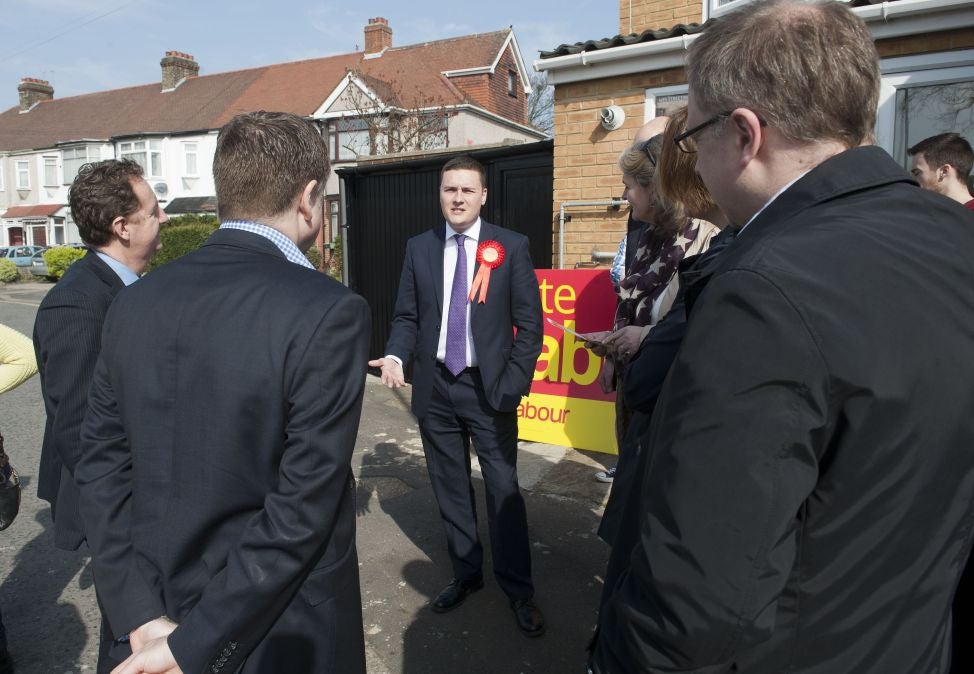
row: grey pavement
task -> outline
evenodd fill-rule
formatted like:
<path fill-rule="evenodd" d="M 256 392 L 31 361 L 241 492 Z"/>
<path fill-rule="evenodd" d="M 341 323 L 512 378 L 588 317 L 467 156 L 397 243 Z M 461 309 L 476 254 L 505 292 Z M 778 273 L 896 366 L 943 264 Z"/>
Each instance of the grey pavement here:
<path fill-rule="evenodd" d="M 418 431 L 409 410 L 409 388 L 391 392 L 369 375 L 353 464 L 358 483 L 358 542 L 368 669 L 371 674 L 506 673 L 569 673 L 583 671 L 585 648 L 594 624 L 608 550 L 595 534 L 607 493 L 606 486 L 594 480 L 594 472 L 614 462 L 614 457 L 536 443 L 521 442 L 518 472 L 527 503 L 537 601 L 546 614 L 549 629 L 541 639 L 527 639 L 519 633 L 505 597 L 492 578 L 487 554 L 486 587 L 449 614 L 432 614 L 427 605 L 452 576 L 443 533 L 427 475 Z M 0 424 L 11 459 L 23 478 L 25 496 L 17 521 L 0 535 L 0 604 L 11 650 L 21 674 L 64 674 L 95 671 L 99 617 L 88 556 L 55 549 L 49 506 L 36 498 L 36 475 L 45 420 L 39 382 L 37 377 L 0 398 Z M 52 285 L 31 282 L 0 286 L 0 322 L 30 335 L 38 303 Z M 483 514 L 483 484 L 474 461 L 475 486 Z M 486 521 L 481 517 L 481 536 L 487 542 Z"/>

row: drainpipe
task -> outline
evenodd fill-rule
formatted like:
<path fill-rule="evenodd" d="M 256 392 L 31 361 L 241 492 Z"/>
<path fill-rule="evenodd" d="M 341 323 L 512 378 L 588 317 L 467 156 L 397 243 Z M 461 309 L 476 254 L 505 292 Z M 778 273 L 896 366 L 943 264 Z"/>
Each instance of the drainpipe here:
<path fill-rule="evenodd" d="M 625 200 L 619 199 L 610 199 L 611 200 L 576 201 L 562 202 L 559 211 L 559 250 L 558 269 L 564 269 L 564 250 L 565 218 L 565 208 L 581 206 L 603 206 L 620 207 L 629 203 Z"/>

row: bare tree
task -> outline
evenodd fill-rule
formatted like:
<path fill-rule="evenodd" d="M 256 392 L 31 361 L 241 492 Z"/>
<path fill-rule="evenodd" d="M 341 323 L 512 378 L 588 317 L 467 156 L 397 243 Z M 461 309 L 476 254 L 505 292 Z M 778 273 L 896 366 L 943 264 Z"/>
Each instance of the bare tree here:
<path fill-rule="evenodd" d="M 550 138 L 553 134 L 554 87 L 548 83 L 546 74 L 542 72 L 533 74 L 530 78 L 531 88 L 528 98 L 528 116 L 529 124 L 543 133 Z"/>
<path fill-rule="evenodd" d="M 408 107 L 400 102 L 405 97 L 391 84 L 360 72 L 350 71 L 346 95 L 347 115 L 336 121 L 335 129 L 339 135 L 339 147 L 347 151 L 349 159 L 360 155 L 376 155 L 443 148 L 448 146 L 448 125 L 450 112 L 430 96 L 413 91 Z"/>

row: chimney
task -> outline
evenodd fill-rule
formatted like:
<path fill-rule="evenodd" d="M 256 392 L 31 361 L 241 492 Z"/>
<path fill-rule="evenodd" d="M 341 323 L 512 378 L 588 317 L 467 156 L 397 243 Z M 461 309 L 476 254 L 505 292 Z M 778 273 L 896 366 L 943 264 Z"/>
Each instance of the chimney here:
<path fill-rule="evenodd" d="M 369 18 L 369 24 L 364 28 L 365 50 L 365 55 L 381 53 L 384 50 L 392 47 L 392 30 L 388 24 L 388 20 L 382 17 Z"/>
<path fill-rule="evenodd" d="M 162 70 L 162 91 L 174 90 L 181 82 L 189 77 L 197 76 L 199 72 L 199 65 L 192 55 L 176 51 L 167 51 L 160 63 Z"/>
<path fill-rule="evenodd" d="M 36 104 L 42 101 L 52 100 L 54 96 L 54 90 L 49 81 L 27 77 L 23 77 L 18 87 L 20 102 L 20 112 L 27 112 Z"/>

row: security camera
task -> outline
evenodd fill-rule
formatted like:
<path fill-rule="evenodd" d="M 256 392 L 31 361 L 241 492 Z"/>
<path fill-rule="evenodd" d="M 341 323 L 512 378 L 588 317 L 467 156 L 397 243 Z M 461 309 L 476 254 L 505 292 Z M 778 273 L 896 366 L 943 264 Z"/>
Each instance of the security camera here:
<path fill-rule="evenodd" d="M 623 109 L 615 104 L 607 107 L 601 108 L 600 112 L 601 124 L 603 128 L 610 131 L 615 130 L 621 127 L 625 120 L 625 113 Z"/>

